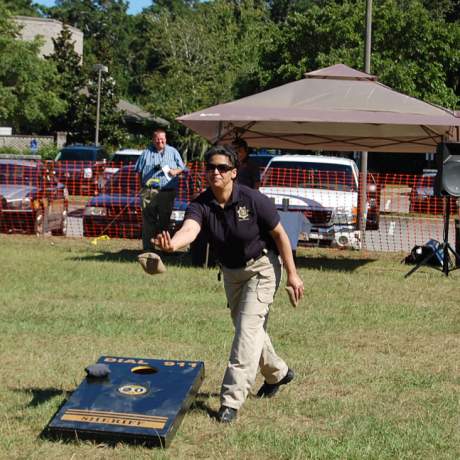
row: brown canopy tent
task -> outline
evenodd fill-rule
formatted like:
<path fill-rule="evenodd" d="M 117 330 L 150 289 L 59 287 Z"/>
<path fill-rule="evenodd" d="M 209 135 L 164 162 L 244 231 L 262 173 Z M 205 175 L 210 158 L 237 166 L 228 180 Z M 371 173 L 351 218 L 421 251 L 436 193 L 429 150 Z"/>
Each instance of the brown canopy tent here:
<path fill-rule="evenodd" d="M 460 117 L 451 111 L 400 93 L 378 82 L 376 77 L 353 69 L 342 64 L 332 66 L 307 73 L 303 79 L 244 98 L 179 117 L 178 121 L 204 137 L 212 143 L 228 143 L 236 136 L 244 138 L 251 147 L 260 147 L 309 150 L 402 152 L 434 153 L 437 144 L 447 139 L 458 140 L 460 128 Z"/>

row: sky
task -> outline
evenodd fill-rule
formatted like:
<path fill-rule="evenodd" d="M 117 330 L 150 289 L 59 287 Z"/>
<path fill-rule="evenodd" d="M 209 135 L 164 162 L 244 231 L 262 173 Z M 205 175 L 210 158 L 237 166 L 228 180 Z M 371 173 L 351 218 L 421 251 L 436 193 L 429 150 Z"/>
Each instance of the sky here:
<path fill-rule="evenodd" d="M 130 14 L 136 14 L 141 12 L 143 8 L 144 8 L 151 5 L 152 4 L 152 0 L 128 0 L 129 5 L 128 12 Z M 55 2 L 55 0 L 35 0 L 35 3 L 41 4 L 47 6 L 54 6 Z"/>

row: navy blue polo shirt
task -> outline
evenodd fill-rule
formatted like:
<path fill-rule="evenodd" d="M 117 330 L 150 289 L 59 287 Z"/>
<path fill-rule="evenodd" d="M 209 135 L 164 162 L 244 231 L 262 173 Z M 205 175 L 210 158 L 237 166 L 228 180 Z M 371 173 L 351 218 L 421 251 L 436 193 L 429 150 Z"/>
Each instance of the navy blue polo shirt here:
<path fill-rule="evenodd" d="M 269 198 L 258 191 L 234 182 L 231 198 L 224 208 L 220 206 L 209 188 L 192 201 L 186 211 L 185 219 L 192 219 L 199 223 L 201 227 L 207 234 L 216 254 L 218 260 L 225 266 L 229 268 L 237 268 L 245 266 L 246 262 L 261 255 L 264 249 L 271 249 L 277 251 L 275 243 L 269 232 L 275 228 L 281 220 L 274 204 Z"/>

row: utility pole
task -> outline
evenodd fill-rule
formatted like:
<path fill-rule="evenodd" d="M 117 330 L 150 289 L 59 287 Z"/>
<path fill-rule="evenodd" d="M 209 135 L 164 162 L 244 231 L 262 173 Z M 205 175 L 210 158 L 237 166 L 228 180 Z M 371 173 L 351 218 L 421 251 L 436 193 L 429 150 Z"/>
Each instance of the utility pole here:
<path fill-rule="evenodd" d="M 368 162 L 368 152 L 364 150 L 361 154 L 361 189 L 360 198 L 359 221 L 359 228 L 362 239 L 364 243 L 365 234 L 367 207 L 367 184 Z M 372 25 L 372 0 L 367 0 L 366 9 L 366 24 L 365 47 L 365 67 L 364 71 L 369 75 L 371 72 L 371 47 Z"/>
<path fill-rule="evenodd" d="M 100 64 L 96 64 L 93 66 L 93 70 L 98 72 L 97 98 L 96 116 L 95 139 L 95 146 L 99 145 L 99 129 L 100 109 L 100 102 L 101 84 L 102 72 L 108 73 L 108 67 L 104 65 Z"/>

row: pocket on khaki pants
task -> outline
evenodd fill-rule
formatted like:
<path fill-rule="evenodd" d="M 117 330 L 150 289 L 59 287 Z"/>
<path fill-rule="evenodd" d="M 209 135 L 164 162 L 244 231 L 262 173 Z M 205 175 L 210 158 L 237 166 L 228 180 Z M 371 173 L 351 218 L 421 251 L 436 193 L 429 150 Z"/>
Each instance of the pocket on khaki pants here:
<path fill-rule="evenodd" d="M 258 281 L 256 291 L 258 300 L 263 303 L 269 304 L 273 303 L 275 291 L 276 291 L 276 279 L 272 269 L 269 274 L 267 272 L 264 276 L 264 272 L 258 274 Z"/>

